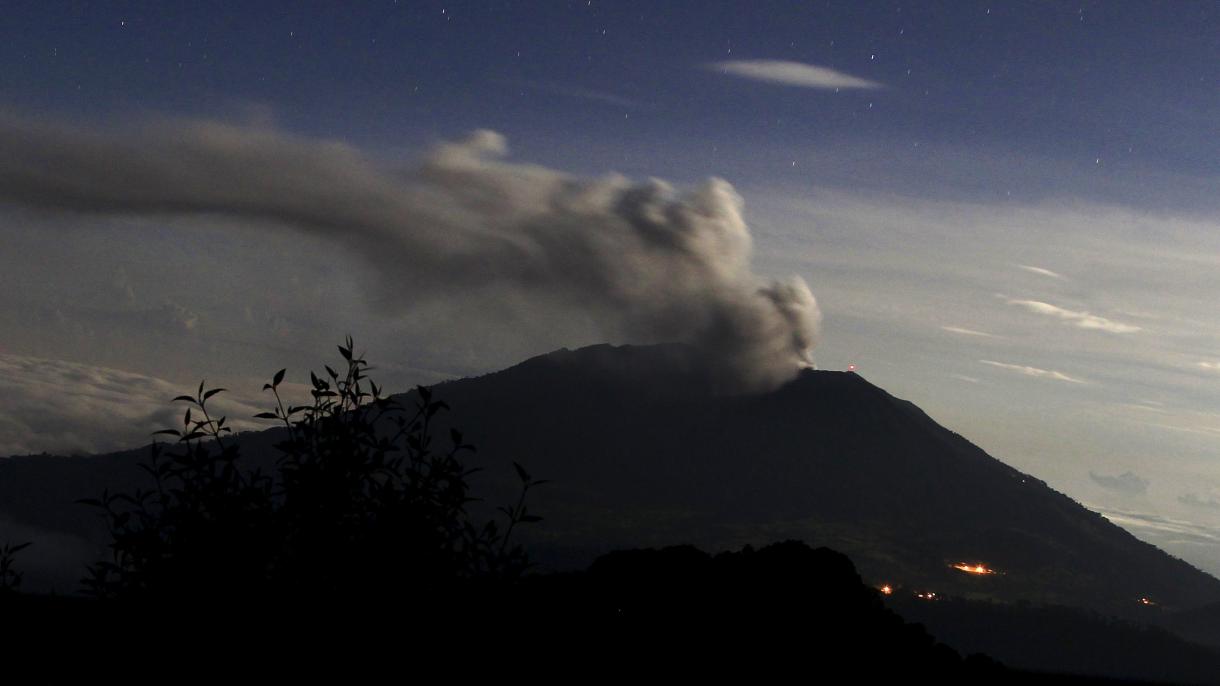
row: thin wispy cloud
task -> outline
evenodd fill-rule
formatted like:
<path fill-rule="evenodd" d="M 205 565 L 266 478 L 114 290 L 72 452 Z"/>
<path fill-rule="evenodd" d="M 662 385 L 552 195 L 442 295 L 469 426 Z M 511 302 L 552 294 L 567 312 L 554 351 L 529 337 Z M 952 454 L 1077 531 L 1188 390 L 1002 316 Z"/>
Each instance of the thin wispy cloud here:
<path fill-rule="evenodd" d="M 940 326 L 941 329 L 947 332 L 968 336 L 987 338 L 1001 338 L 1001 337 L 990 333 L 954 326 Z"/>
<path fill-rule="evenodd" d="M 979 363 L 983 364 L 1028 376 L 1079 384 L 1087 383 L 1085 380 L 1070 376 L 1058 371 L 1039 368 L 1031 366 L 1014 364 L 989 360 L 980 360 Z"/>
<path fill-rule="evenodd" d="M 1197 363 L 1197 366 L 1205 370 L 1213 372 L 1220 372 L 1220 361 L 1201 361 Z"/>
<path fill-rule="evenodd" d="M 851 75 L 826 67 L 790 61 L 757 59 L 716 62 L 707 66 L 712 69 L 731 75 L 758 81 L 783 85 L 827 90 L 848 89 L 873 89 L 882 88 L 883 84 Z"/>
<path fill-rule="evenodd" d="M 1033 300 L 1007 299 L 1007 304 L 1018 306 L 1031 312 L 1060 319 L 1082 329 L 1097 330 L 1122 334 L 1142 331 L 1141 327 L 1113 320 L 1083 311 L 1070 310 L 1045 302 Z"/>
<path fill-rule="evenodd" d="M 1060 280 L 1067 278 L 1058 273 L 1048 269 L 1036 266 L 1028 265 L 1017 265 L 1019 268 L 1028 272 Z"/>
<path fill-rule="evenodd" d="M 949 376 L 954 379 L 969 383 L 976 384 L 981 382 L 978 378 L 960 374 L 956 373 L 951 373 Z"/>
<path fill-rule="evenodd" d="M 547 82 L 539 82 L 528 81 L 520 83 L 523 87 L 534 91 L 609 105 L 623 109 L 638 110 L 647 109 L 648 106 L 643 103 L 605 91 Z"/>
<path fill-rule="evenodd" d="M 1178 502 L 1189 507 L 1208 508 L 1206 509 L 1220 510 L 1220 502 L 1213 496 L 1206 497 L 1206 499 L 1194 493 L 1186 493 L 1177 498 Z"/>

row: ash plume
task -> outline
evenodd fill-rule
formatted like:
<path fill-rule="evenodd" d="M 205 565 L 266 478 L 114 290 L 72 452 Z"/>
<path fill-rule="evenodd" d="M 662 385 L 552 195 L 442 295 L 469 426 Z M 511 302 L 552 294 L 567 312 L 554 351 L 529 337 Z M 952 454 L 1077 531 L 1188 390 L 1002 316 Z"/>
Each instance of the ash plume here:
<path fill-rule="evenodd" d="M 767 282 L 751 269 L 752 239 L 742 215 L 742 201 L 728 182 L 712 178 L 693 190 L 679 191 L 660 180 L 636 181 L 617 175 L 585 179 L 544 167 L 508 161 L 505 138 L 491 131 L 479 131 L 462 141 L 440 145 L 406 170 L 385 164 L 348 145 L 271 130 L 197 121 L 160 121 L 136 130 L 91 129 L 0 117 L 0 201 L 36 209 L 128 216 L 216 215 L 234 219 L 251 228 L 279 226 L 326 237 L 365 258 L 380 278 L 373 302 L 391 313 L 422 299 L 471 296 L 593 316 L 603 334 L 638 343 L 677 341 L 689 343 L 715 363 L 727 382 L 743 390 L 762 390 L 784 382 L 809 363 L 821 316 L 814 298 L 801 278 Z"/>

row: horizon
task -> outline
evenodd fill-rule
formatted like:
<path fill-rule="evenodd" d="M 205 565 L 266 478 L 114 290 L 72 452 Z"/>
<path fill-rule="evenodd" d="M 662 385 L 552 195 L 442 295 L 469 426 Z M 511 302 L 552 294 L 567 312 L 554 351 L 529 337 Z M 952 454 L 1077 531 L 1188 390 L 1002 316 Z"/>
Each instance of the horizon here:
<path fill-rule="evenodd" d="M 391 390 L 494 371 L 561 347 L 682 340 L 704 346 L 775 386 L 810 350 L 818 369 L 854 370 L 1004 462 L 1045 482 L 1175 556 L 1220 577 L 1220 316 L 1212 304 L 1220 283 L 1220 200 L 1215 193 L 1220 117 L 1220 8 L 1210 3 L 781 4 L 607 3 L 582 1 L 560 5 L 421 2 L 295 13 L 288 4 L 167 9 L 153 3 L 63 10 L 52 3 L 17 3 L 0 32 L 0 151 L 0 325 L 0 454 L 101 451 L 130 446 L 177 414 L 167 401 L 205 378 L 231 389 L 226 408 L 236 421 L 266 408 L 258 389 L 280 367 L 300 389 L 343 334 L 352 333 Z M 715 242 L 632 251 L 636 238 L 676 225 Z M 598 242 L 623 226 L 635 228 L 630 241 Z M 769 332 L 764 345 L 742 345 L 745 330 Z M 527 241 L 517 239 L 504 215 L 532 228 Z M 711 325 L 724 313 L 734 323 L 728 335 Z"/>

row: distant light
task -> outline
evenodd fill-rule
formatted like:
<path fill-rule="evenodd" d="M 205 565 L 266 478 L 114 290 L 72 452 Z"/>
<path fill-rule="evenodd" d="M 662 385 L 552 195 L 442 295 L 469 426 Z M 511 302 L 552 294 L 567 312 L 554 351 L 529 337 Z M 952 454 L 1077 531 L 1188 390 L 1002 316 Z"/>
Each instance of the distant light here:
<path fill-rule="evenodd" d="M 856 370 L 856 365 L 852 364 L 848 364 L 847 371 L 851 372 L 855 372 Z"/>
<path fill-rule="evenodd" d="M 879 589 L 880 592 L 885 595 L 890 595 L 894 592 L 890 585 L 886 584 L 887 585 L 882 585 Z"/>
<path fill-rule="evenodd" d="M 1147 606 L 1154 606 L 1158 604 L 1146 597 L 1141 597 L 1137 602 L 1140 604 Z"/>

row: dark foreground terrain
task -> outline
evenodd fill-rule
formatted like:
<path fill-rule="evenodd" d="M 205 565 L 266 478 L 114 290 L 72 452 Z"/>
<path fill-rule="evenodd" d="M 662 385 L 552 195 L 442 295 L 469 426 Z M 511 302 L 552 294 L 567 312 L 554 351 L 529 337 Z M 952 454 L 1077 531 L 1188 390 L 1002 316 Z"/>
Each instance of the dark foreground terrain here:
<path fill-rule="evenodd" d="M 191 683 L 219 675 L 275 673 L 280 679 L 324 668 L 342 670 L 350 678 L 397 674 L 512 675 L 532 681 L 599 681 L 609 678 L 748 678 L 753 681 L 890 682 L 1084 684 L 1135 683 L 1010 669 L 983 655 L 963 656 L 885 606 L 878 592 L 863 583 L 848 558 L 833 551 L 791 542 L 711 556 L 691 547 L 616 552 L 600 558 L 586 571 L 528 576 L 513 582 L 458 583 L 418 589 L 355 589 L 340 598 L 249 598 L 231 603 L 195 603 L 187 596 L 146 603 L 14 594 L 0 596 L 8 673 L 53 683 L 106 672 L 128 683 Z M 1167 664 L 1158 683 L 1215 683 L 1220 657 L 1199 649 L 1193 665 Z"/>
<path fill-rule="evenodd" d="M 166 664 L 126 679 L 170 674 L 175 682 L 252 659 L 289 672 L 324 657 L 369 669 L 401 664 L 404 676 L 422 664 L 452 672 L 514 664 L 522 675 L 582 680 L 590 674 L 746 675 L 796 673 L 841 681 L 899 675 L 905 680 L 1067 680 L 1082 674 L 1170 683 L 1219 683 L 1217 652 L 1185 641 L 1212 638 L 1220 581 L 1152 547 L 1034 479 L 1011 468 L 854 374 L 809 371 L 769 394 L 724 394 L 687 347 L 597 347 L 542 356 L 501 372 L 387 398 L 367 396 L 366 362 L 353 358 L 350 340 L 341 348 L 349 371 L 314 379 L 314 405 L 272 413 L 282 428 L 231 437 L 203 407 L 212 390 L 185 397 L 182 427 L 161 447 L 88 457 L 32 456 L 0 460 L 0 524 L 28 534 L 34 546 L 19 553 L 22 588 L 42 595 L 0 594 L 0 613 L 9 655 L 58 676 L 91 665 Z M 984 562 L 998 574 L 968 575 L 950 566 L 961 559 Z M 847 554 L 792 543 L 767 545 L 785 539 L 814 541 Z M 898 614 L 930 626 L 945 646 Z M 527 554 L 536 573 L 521 575 Z M 96 598 L 68 597 L 85 587 Z M 1146 627 L 1152 620 L 1179 633 Z"/>

